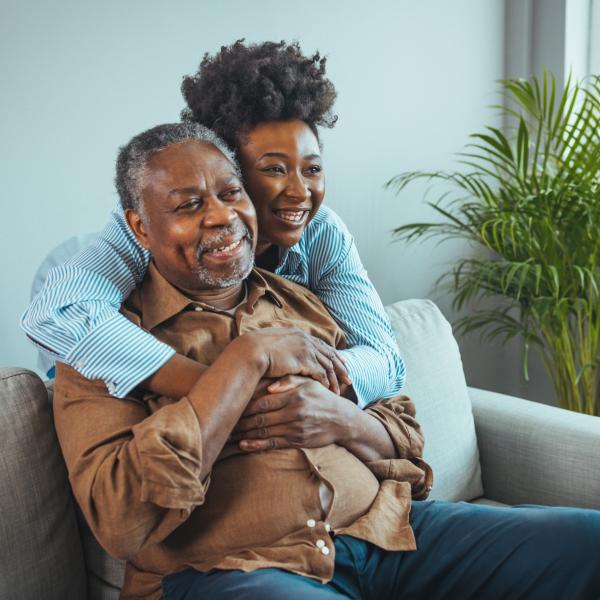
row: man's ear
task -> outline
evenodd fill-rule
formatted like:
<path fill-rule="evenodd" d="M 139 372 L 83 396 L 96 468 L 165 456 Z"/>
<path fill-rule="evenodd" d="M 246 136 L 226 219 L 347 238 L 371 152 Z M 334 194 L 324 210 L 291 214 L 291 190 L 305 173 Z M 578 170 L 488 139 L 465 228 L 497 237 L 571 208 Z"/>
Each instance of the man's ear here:
<path fill-rule="evenodd" d="M 127 208 L 125 211 L 125 218 L 131 230 L 132 230 L 140 244 L 145 248 L 149 250 L 150 248 L 146 227 L 139 213 L 133 209 Z"/>

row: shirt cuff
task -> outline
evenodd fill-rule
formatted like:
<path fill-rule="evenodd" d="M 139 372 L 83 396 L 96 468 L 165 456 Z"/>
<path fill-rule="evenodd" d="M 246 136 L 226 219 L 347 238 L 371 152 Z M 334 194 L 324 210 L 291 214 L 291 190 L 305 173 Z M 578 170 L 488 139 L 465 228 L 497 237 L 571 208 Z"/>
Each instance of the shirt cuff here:
<path fill-rule="evenodd" d="M 340 351 L 345 361 L 345 366 L 351 378 L 359 407 L 364 408 L 374 401 L 393 396 L 397 393 L 404 383 L 405 367 L 401 359 L 395 374 L 391 376 L 389 364 L 384 355 L 369 346 L 355 346 Z"/>
<path fill-rule="evenodd" d="M 141 468 L 141 502 L 148 502 L 164 508 L 190 511 L 204 502 L 205 495 L 210 483 L 210 475 L 201 482 L 200 477 L 202 466 L 202 435 L 195 411 L 188 399 L 184 397 L 178 402 L 163 408 L 132 428 L 135 437 Z"/>
<path fill-rule="evenodd" d="M 163 366 L 175 353 L 174 349 L 160 341 L 119 313 L 117 313 L 90 331 L 65 357 L 65 361 L 86 378 L 103 380 L 109 393 L 118 398 L 123 398 L 134 388 Z"/>

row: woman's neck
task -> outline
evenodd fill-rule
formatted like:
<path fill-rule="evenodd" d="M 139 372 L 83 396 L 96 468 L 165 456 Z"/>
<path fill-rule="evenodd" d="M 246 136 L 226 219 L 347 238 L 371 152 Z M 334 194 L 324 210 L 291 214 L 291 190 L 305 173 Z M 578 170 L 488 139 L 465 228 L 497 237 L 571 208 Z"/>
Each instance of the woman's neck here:
<path fill-rule="evenodd" d="M 279 248 L 272 244 L 270 244 L 263 247 L 257 246 L 255 258 L 256 266 L 269 271 L 274 272 L 279 262 Z"/>

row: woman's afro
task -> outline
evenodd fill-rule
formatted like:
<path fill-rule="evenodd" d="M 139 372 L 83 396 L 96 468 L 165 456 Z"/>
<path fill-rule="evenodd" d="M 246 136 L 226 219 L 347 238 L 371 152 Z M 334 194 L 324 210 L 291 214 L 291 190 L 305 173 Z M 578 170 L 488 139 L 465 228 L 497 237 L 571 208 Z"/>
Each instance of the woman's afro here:
<path fill-rule="evenodd" d="M 326 59 L 317 53 L 310 57 L 303 56 L 297 42 L 289 44 L 283 41 L 247 45 L 242 38 L 230 46 L 225 46 L 214 56 L 205 55 L 196 74 L 184 78 L 181 88 L 188 107 L 182 113 L 182 119 L 196 121 L 212 129 L 234 148 L 243 140 L 244 133 L 258 123 L 266 121 L 296 119 L 305 121 L 317 135 L 316 126 L 332 127 L 338 118 L 331 111 L 336 95 L 335 87 L 325 76 Z"/>

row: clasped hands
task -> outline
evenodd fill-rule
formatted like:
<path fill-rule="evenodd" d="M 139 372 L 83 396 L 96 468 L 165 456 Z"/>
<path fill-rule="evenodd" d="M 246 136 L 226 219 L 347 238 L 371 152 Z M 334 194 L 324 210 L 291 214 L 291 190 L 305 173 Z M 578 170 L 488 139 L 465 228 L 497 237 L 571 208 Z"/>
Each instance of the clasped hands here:
<path fill-rule="evenodd" d="M 342 442 L 349 434 L 349 411 L 357 408 L 351 402 L 309 377 L 294 375 L 277 379 L 263 378 L 233 431 L 230 440 L 238 443 L 240 449 L 247 452 L 253 452 L 281 448 L 314 448 Z"/>

